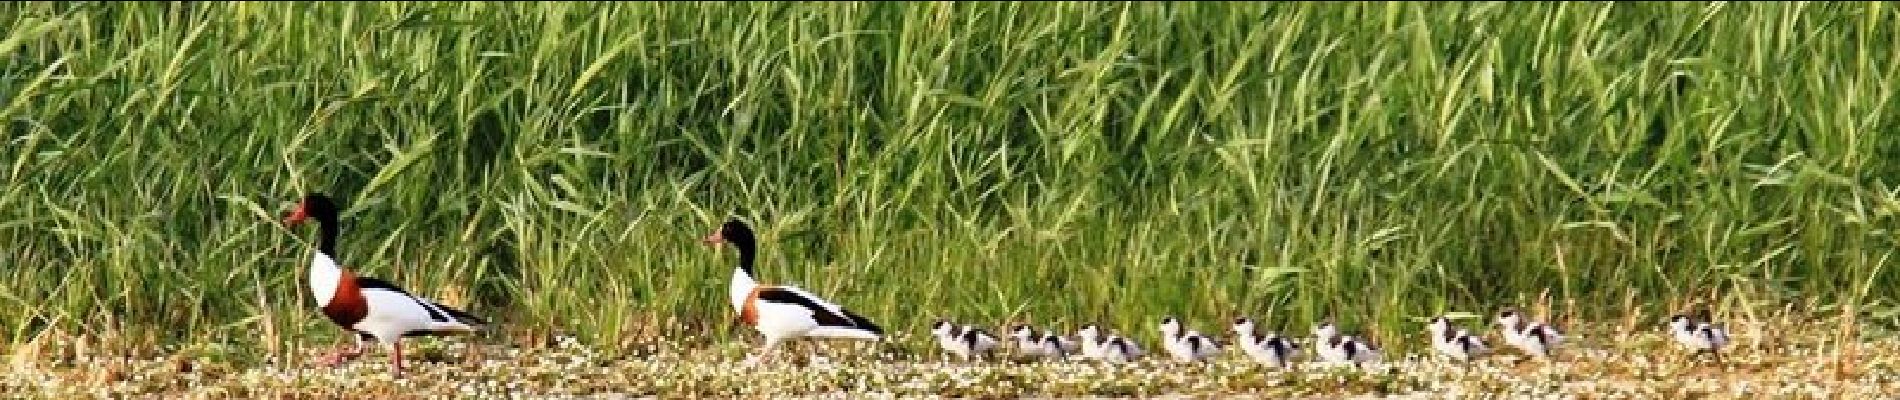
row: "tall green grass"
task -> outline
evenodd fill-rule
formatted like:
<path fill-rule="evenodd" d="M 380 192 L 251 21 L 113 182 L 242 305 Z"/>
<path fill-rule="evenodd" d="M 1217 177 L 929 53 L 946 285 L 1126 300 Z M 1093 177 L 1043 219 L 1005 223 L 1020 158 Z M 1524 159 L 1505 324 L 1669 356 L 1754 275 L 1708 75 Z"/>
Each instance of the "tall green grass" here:
<path fill-rule="evenodd" d="M 1179 315 L 1204 332 L 1225 332 L 1227 319 L 1244 313 L 1298 336 L 1327 315 L 1398 348 L 1417 348 L 1424 315 L 1541 304 L 1561 321 L 1609 321 L 1642 311 L 1651 327 L 1692 301 L 1733 319 L 1788 306 L 1819 313 L 1854 304 L 1865 322 L 1894 323 L 1894 256 L 1900 121 L 1893 117 L 1900 12 L 1885 3 L 1057 3 L 359 3 L 339 4 L 11 3 L 0 6 L 0 119 L 5 125 L 0 161 L 0 323 L 14 343 L 52 332 L 164 342 L 247 341 L 325 345 L 341 334 L 318 314 L 302 281 L 314 234 L 278 223 L 302 193 L 321 190 L 345 200 L 341 258 L 349 266 L 489 317 L 526 337 L 562 330 L 620 349 L 659 335 L 710 330 L 709 341 L 742 338 L 723 296 L 734 257 L 697 242 L 728 215 L 743 215 L 762 232 L 762 279 L 803 285 L 899 331 L 921 332 L 934 317 L 992 325 L 1021 321 L 1071 328 L 1093 321 L 1150 340 L 1161 314 Z"/>

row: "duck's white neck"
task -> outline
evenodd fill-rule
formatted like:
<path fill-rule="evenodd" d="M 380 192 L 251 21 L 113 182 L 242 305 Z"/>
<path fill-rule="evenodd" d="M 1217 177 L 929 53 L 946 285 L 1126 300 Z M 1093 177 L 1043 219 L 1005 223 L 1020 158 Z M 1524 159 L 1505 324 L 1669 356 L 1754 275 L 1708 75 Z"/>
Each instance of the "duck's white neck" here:
<path fill-rule="evenodd" d="M 743 268 L 734 268 L 732 277 L 730 281 L 729 296 L 735 311 L 738 312 L 743 312 L 744 303 L 751 293 L 756 288 L 757 284 L 753 277 Z"/>
<path fill-rule="evenodd" d="M 316 251 L 312 259 L 308 271 L 308 284 L 319 306 L 327 306 L 334 296 L 343 273 L 336 261 L 322 251 Z"/>

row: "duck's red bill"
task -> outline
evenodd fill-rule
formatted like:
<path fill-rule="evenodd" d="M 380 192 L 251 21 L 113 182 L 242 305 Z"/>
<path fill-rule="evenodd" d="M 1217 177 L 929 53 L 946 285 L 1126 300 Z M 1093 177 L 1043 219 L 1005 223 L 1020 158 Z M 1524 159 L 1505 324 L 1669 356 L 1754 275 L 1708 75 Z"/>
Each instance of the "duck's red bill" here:
<path fill-rule="evenodd" d="M 305 206 L 300 204 L 284 221 L 285 225 L 294 226 L 304 221 L 307 217 L 307 212 Z"/>
<path fill-rule="evenodd" d="M 721 232 L 715 232 L 705 238 L 701 241 L 706 244 L 720 244 L 725 242 L 725 241 Z"/>

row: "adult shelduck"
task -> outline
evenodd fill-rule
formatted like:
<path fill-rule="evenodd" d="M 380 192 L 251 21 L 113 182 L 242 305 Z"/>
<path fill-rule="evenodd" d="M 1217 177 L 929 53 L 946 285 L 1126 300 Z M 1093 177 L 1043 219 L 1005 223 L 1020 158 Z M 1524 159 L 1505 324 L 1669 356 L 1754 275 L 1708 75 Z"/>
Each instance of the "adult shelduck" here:
<path fill-rule="evenodd" d="M 1456 360 L 1469 361 L 1488 352 L 1488 348 L 1480 337 L 1473 335 L 1467 330 L 1455 327 L 1450 323 L 1449 319 L 1443 316 L 1437 316 L 1432 318 L 1428 325 L 1428 331 L 1433 348 L 1441 354 Z"/>
<path fill-rule="evenodd" d="M 1687 316 L 1679 314 L 1672 316 L 1670 329 L 1672 336 L 1677 343 L 1693 351 L 1692 355 L 1698 355 L 1705 352 L 1713 354 L 1717 363 L 1721 363 L 1722 356 L 1719 350 L 1729 342 L 1728 335 L 1724 329 L 1706 321 L 1696 321 Z"/>
<path fill-rule="evenodd" d="M 1245 317 L 1235 319 L 1232 329 L 1236 335 L 1237 346 L 1250 358 L 1257 362 L 1282 368 L 1288 367 L 1299 346 L 1274 332 L 1269 332 L 1264 335 L 1257 335 L 1254 321 Z"/>
<path fill-rule="evenodd" d="M 882 328 L 867 319 L 798 287 L 786 285 L 760 285 L 754 277 L 754 261 L 757 253 L 754 232 L 740 220 L 733 218 L 723 224 L 719 230 L 703 239 L 709 245 L 730 244 L 738 250 L 739 262 L 732 275 L 729 291 L 731 303 L 743 323 L 762 333 L 765 343 L 747 362 L 752 363 L 765 359 L 776 346 L 786 340 L 805 338 L 851 339 L 877 341 L 882 339 L 884 332 Z"/>
<path fill-rule="evenodd" d="M 1547 360 L 1551 358 L 1564 340 L 1563 336 L 1555 328 L 1543 323 L 1527 322 L 1520 311 L 1514 308 L 1504 308 L 1498 315 L 1497 320 L 1501 335 L 1508 344 L 1533 357 Z"/>
<path fill-rule="evenodd" d="M 392 348 L 392 374 L 402 375 L 401 337 L 437 336 L 472 332 L 487 322 L 466 312 L 415 296 L 385 280 L 357 275 L 337 263 L 336 243 L 340 226 L 337 220 L 338 208 L 332 200 L 322 193 L 313 193 L 304 197 L 298 206 L 285 220 L 285 225 L 293 227 L 313 218 L 319 226 L 318 248 L 310 263 L 307 283 L 323 313 L 338 326 L 355 333 L 356 343 L 347 351 L 340 348 L 320 361 L 327 366 L 334 366 L 360 355 L 367 340 L 374 339 Z"/>

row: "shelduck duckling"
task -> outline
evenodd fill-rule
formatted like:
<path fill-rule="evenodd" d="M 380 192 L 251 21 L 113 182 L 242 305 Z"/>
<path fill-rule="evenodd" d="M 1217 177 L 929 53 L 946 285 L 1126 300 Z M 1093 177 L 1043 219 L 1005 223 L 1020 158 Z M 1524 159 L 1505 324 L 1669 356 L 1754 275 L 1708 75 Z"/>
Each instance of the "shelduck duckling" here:
<path fill-rule="evenodd" d="M 711 245 L 730 244 L 738 250 L 739 259 L 730 281 L 729 294 L 731 304 L 742 322 L 763 335 L 764 345 L 746 361 L 750 364 L 763 360 L 783 341 L 804 338 L 842 339 L 880 341 L 884 335 L 884 329 L 864 317 L 798 287 L 786 285 L 762 285 L 754 279 L 754 261 L 756 257 L 756 239 L 750 227 L 734 217 L 723 224 L 721 228 L 705 238 L 704 243 Z"/>
<path fill-rule="evenodd" d="M 1117 335 L 1104 334 L 1100 328 L 1093 324 L 1083 326 L 1077 334 L 1081 340 L 1081 350 L 1084 358 L 1104 360 L 1114 362 L 1124 362 L 1133 360 L 1145 355 L 1143 349 L 1131 340 Z"/>
<path fill-rule="evenodd" d="M 1087 324 L 1079 329 L 1077 335 L 1081 340 L 1081 354 L 1084 358 L 1095 359 L 1101 358 L 1103 353 L 1102 348 L 1107 339 L 1098 326 L 1091 324 Z"/>
<path fill-rule="evenodd" d="M 287 226 L 294 227 L 309 219 L 315 219 L 319 229 L 318 247 L 310 262 L 307 283 L 323 313 L 331 322 L 355 334 L 355 345 L 348 350 L 338 349 L 320 360 L 321 365 L 334 366 L 359 356 L 364 350 L 365 341 L 374 340 L 391 347 L 392 375 L 403 375 L 401 339 L 406 337 L 437 336 L 471 333 L 486 323 L 480 318 L 463 311 L 412 294 L 385 280 L 358 275 L 337 263 L 336 243 L 339 231 L 338 206 L 324 193 L 313 193 L 305 196 L 294 211 L 284 221 Z"/>
<path fill-rule="evenodd" d="M 1263 336 L 1255 334 L 1255 323 L 1249 318 L 1242 317 L 1235 320 L 1232 328 L 1236 335 L 1238 346 L 1244 353 L 1257 362 L 1282 368 L 1288 367 L 1299 346 L 1273 332 L 1269 332 Z"/>
<path fill-rule="evenodd" d="M 1134 343 L 1131 339 L 1119 336 L 1111 336 L 1104 344 L 1102 351 L 1103 360 L 1113 363 L 1122 363 L 1134 361 L 1144 354 L 1140 347 Z"/>
<path fill-rule="evenodd" d="M 1679 344 L 1693 351 L 1692 355 L 1698 355 L 1705 352 L 1712 354 L 1717 363 L 1721 363 L 1722 357 L 1720 349 L 1730 341 L 1724 329 L 1706 321 L 1698 322 L 1687 316 L 1679 314 L 1672 316 L 1670 329 L 1673 337 Z"/>
<path fill-rule="evenodd" d="M 1065 345 L 1061 337 L 1056 335 L 1045 335 L 1040 338 L 1035 345 L 1040 353 L 1044 354 L 1045 358 L 1061 360 L 1067 358 L 1071 351 L 1065 348 Z"/>
<path fill-rule="evenodd" d="M 1055 330 L 1045 330 L 1043 337 L 1052 339 L 1064 352 L 1072 354 L 1079 351 L 1080 341 L 1066 336 Z"/>
<path fill-rule="evenodd" d="M 1010 336 L 1024 355 L 1036 357 L 1062 358 L 1079 350 L 1079 343 L 1072 341 L 1052 331 L 1048 331 L 1043 334 L 1036 334 L 1031 326 L 1025 325 L 1017 325 L 1011 331 Z M 1044 342 L 1051 343 L 1053 347 L 1046 347 Z"/>
<path fill-rule="evenodd" d="M 959 356 L 965 361 L 985 355 L 995 348 L 999 341 L 985 330 L 972 326 L 957 326 L 945 320 L 938 320 L 933 325 L 933 332 L 942 348 L 946 351 Z"/>
<path fill-rule="evenodd" d="M 1460 361 L 1468 361 L 1486 353 L 1488 348 L 1480 337 L 1471 334 L 1466 329 L 1454 327 L 1446 317 L 1438 316 L 1431 319 L 1428 328 L 1433 348 L 1441 354 Z"/>
<path fill-rule="evenodd" d="M 1521 313 L 1514 308 L 1507 308 L 1499 312 L 1497 319 L 1501 333 L 1506 343 L 1533 357 L 1547 360 L 1551 358 L 1563 342 L 1564 338 L 1558 330 L 1544 323 L 1527 322 Z"/>
<path fill-rule="evenodd" d="M 1196 362 L 1205 360 L 1218 354 L 1219 347 L 1212 340 L 1197 332 L 1184 328 L 1180 320 L 1172 316 L 1165 316 L 1159 326 L 1163 341 L 1163 347 L 1175 360 L 1185 362 Z"/>
<path fill-rule="evenodd" d="M 960 348 L 960 342 L 962 338 L 963 327 L 954 324 L 942 319 L 937 319 L 931 326 L 931 330 L 932 336 L 936 339 L 940 349 L 947 352 L 954 352 Z"/>
<path fill-rule="evenodd" d="M 1336 363 L 1350 363 L 1356 366 L 1366 363 L 1376 362 L 1381 359 L 1381 354 L 1376 346 L 1349 335 L 1341 335 L 1331 321 L 1327 320 L 1314 327 L 1315 343 L 1315 351 L 1321 360 Z"/>

